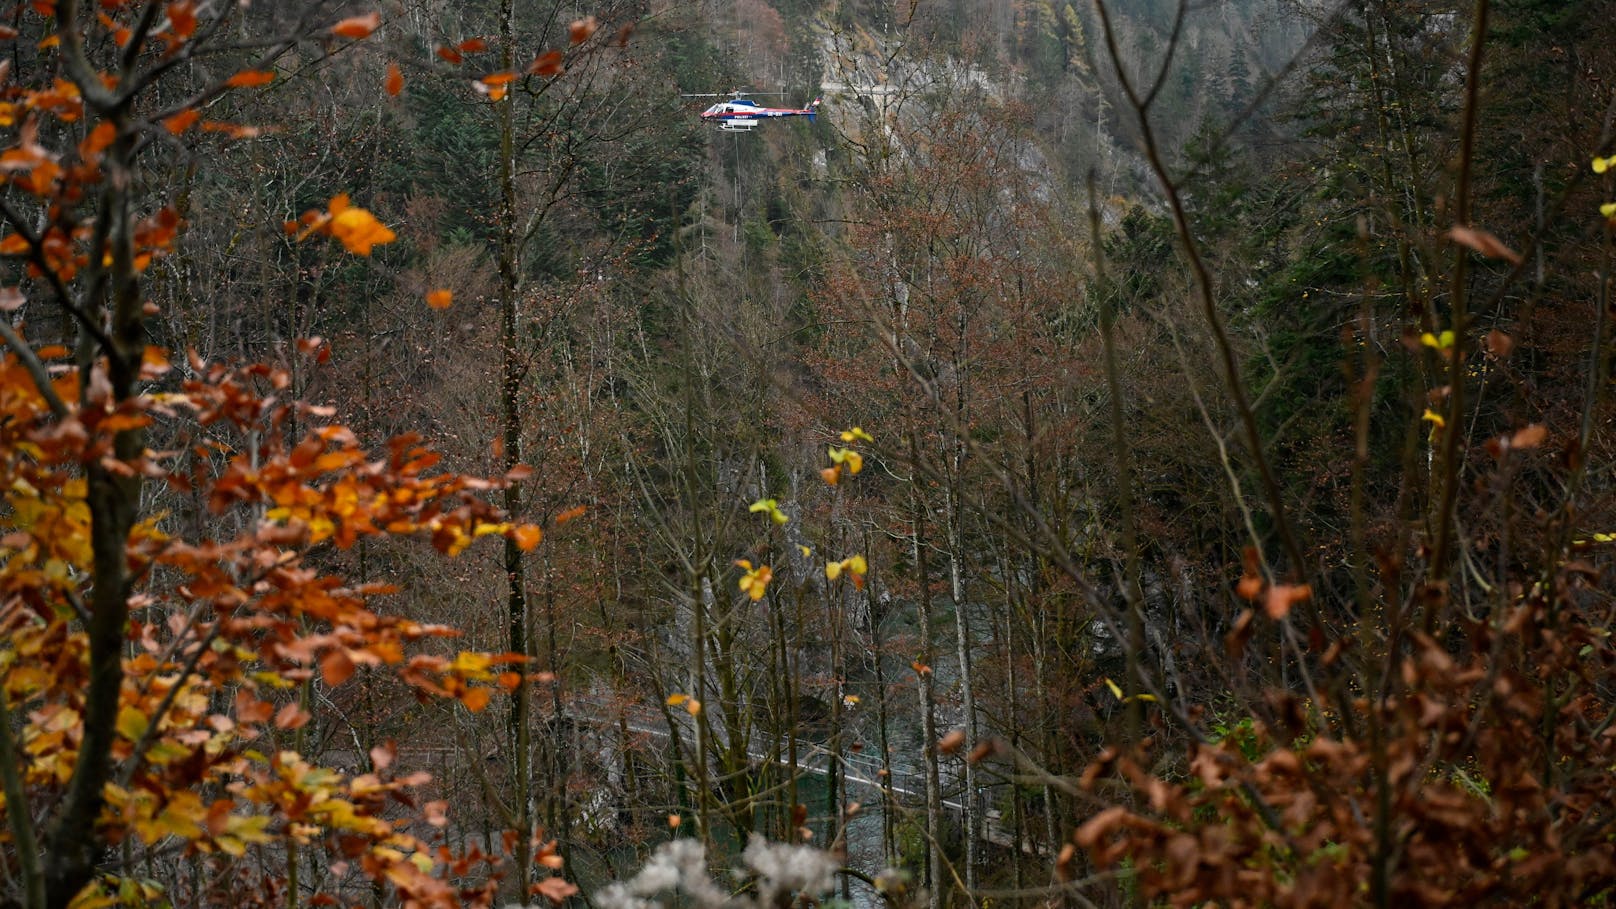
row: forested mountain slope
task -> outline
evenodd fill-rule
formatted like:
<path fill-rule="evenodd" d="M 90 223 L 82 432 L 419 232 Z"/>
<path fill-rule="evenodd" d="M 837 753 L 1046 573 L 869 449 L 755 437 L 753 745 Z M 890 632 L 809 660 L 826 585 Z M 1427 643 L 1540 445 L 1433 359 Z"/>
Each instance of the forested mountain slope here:
<path fill-rule="evenodd" d="M 829 850 L 835 861 L 753 847 L 744 890 L 799 860 L 778 903 L 834 896 L 861 905 L 1599 905 L 1616 887 L 1612 792 L 1610 253 L 1616 214 L 1615 23 L 1594 0 L 979 0 L 702 0 L 698 2 L 36 0 L 0 11 L 0 223 L 0 906 L 584 903 L 674 840 L 706 849 L 655 858 L 635 895 L 722 902 L 693 872 L 727 867 L 753 835 Z M 733 94 L 816 113 L 723 130 L 697 114 Z"/>

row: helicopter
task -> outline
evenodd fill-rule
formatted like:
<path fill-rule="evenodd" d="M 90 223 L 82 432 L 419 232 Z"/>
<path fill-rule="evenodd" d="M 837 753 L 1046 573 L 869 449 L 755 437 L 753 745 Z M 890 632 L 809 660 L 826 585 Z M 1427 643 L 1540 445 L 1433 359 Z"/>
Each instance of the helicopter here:
<path fill-rule="evenodd" d="M 765 107 L 745 96 L 753 93 L 736 91 L 724 96 L 714 93 L 698 94 L 687 94 L 682 97 L 724 97 L 728 99 L 714 104 L 699 115 L 704 122 L 716 123 L 720 130 L 731 132 L 749 132 L 765 119 L 800 116 L 807 116 L 812 122 L 823 98 L 816 98 L 808 105 L 802 109 Z M 786 93 L 766 93 L 781 95 Z"/>

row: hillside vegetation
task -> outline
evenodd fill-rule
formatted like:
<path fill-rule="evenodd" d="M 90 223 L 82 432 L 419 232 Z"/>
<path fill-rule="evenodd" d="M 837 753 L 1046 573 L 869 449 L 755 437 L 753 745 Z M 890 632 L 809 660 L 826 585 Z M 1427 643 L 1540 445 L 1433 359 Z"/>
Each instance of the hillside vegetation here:
<path fill-rule="evenodd" d="M 1611 270 L 1616 211 L 1616 21 L 1594 0 L 609 0 L 580 4 L 479 0 L 31 0 L 0 14 L 0 908 L 518 904 L 907 907 L 1604 905 L 1616 892 L 1616 648 L 1612 644 Z M 733 95 L 815 113 L 724 131 L 697 114 Z"/>

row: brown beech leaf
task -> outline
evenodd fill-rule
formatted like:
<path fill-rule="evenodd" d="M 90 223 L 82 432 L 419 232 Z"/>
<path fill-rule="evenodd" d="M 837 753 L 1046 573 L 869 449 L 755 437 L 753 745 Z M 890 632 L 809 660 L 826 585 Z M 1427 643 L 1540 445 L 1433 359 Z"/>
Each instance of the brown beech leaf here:
<path fill-rule="evenodd" d="M 1242 577 L 1236 588 L 1236 594 L 1243 599 L 1254 600 L 1261 594 L 1263 587 L 1263 581 L 1261 577 L 1249 574 Z"/>
<path fill-rule="evenodd" d="M 321 657 L 320 666 L 322 674 L 327 685 L 335 687 L 340 685 L 352 676 L 355 670 L 355 665 L 344 649 L 340 647 L 335 647 L 330 649 Z"/>
<path fill-rule="evenodd" d="M 1311 598 L 1311 588 L 1307 585 L 1274 585 L 1269 591 L 1264 604 L 1264 611 L 1269 618 L 1277 621 L 1284 618 L 1295 605 Z"/>
<path fill-rule="evenodd" d="M 1501 331 L 1495 329 L 1487 333 L 1484 341 L 1486 349 L 1492 355 L 1500 358 L 1507 357 L 1512 353 L 1515 343 L 1511 336 Z"/>
<path fill-rule="evenodd" d="M 563 70 L 563 54 L 558 50 L 550 50 L 536 57 L 529 65 L 527 71 L 532 74 L 546 77 L 559 75 Z"/>
<path fill-rule="evenodd" d="M 1448 237 L 1457 243 L 1470 249 L 1487 258 L 1502 259 L 1518 266 L 1522 261 L 1521 257 L 1490 232 L 1485 230 L 1462 225 L 1456 225 L 1448 232 Z"/>
<path fill-rule="evenodd" d="M 967 736 L 963 730 L 956 729 L 946 733 L 938 743 L 938 751 L 944 754 L 953 754 L 959 751 L 964 744 Z"/>
<path fill-rule="evenodd" d="M 1071 866 L 1076 854 L 1076 847 L 1070 842 L 1062 845 L 1055 864 L 1055 872 L 1058 880 L 1065 881 L 1071 879 Z"/>
<path fill-rule="evenodd" d="M 274 723 L 276 727 L 285 730 L 295 730 L 307 724 L 311 718 L 310 714 L 300 709 L 296 703 L 289 703 L 276 713 Z"/>
<path fill-rule="evenodd" d="M 543 896 L 550 900 L 552 904 L 559 905 L 570 897 L 579 892 L 579 888 L 575 885 L 556 877 L 548 877 L 536 884 L 533 889 L 536 894 Z"/>

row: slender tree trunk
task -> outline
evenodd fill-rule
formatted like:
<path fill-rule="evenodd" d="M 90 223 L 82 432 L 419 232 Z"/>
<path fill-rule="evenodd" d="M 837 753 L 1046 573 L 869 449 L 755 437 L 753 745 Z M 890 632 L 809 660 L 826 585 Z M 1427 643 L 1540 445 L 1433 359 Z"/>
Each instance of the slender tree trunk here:
<path fill-rule="evenodd" d="M 520 278 L 517 243 L 513 94 L 494 104 L 499 136 L 499 205 L 496 224 L 501 328 L 501 434 L 504 469 L 510 470 L 520 463 L 522 455 L 521 409 L 522 363 L 518 348 Z M 516 822 L 515 880 L 518 899 L 525 902 L 532 884 L 531 843 L 534 833 L 531 751 L 532 687 L 526 680 L 514 691 L 508 719 L 513 761 L 512 768 Z M 525 555 L 512 539 L 505 540 L 503 558 L 507 589 L 508 650 L 532 657 L 526 587 Z M 511 70 L 515 55 L 514 0 L 500 0 L 500 54 L 503 70 Z M 504 508 L 514 518 L 522 513 L 523 495 L 520 485 L 511 482 L 504 492 Z"/>
<path fill-rule="evenodd" d="M 955 615 L 956 644 L 963 710 L 966 754 L 975 747 L 977 739 L 976 705 L 972 663 L 973 643 L 965 595 L 963 556 L 964 548 L 961 492 L 962 474 L 967 451 L 964 441 L 958 434 L 965 431 L 969 420 L 968 397 L 969 360 L 964 350 L 969 334 L 968 317 L 962 313 L 957 326 L 961 354 L 955 358 L 956 392 L 954 420 L 955 432 L 949 443 L 947 474 L 949 483 L 945 495 L 949 563 L 950 595 Z M 976 768 L 972 762 L 966 760 L 964 767 L 962 806 L 966 899 L 974 904 L 977 886 L 978 840 L 981 820 L 978 815 Z"/>
<path fill-rule="evenodd" d="M 882 797 L 882 840 L 884 861 L 890 866 L 897 860 L 894 816 L 896 805 L 894 800 L 887 702 L 887 684 L 884 671 L 885 650 L 882 634 L 882 616 L 878 615 L 877 606 L 879 600 L 875 593 L 876 574 L 872 571 L 869 581 L 870 598 L 867 619 L 872 645 L 876 686 L 876 701 L 881 770 L 879 774 Z M 866 532 L 864 552 L 871 552 L 869 536 Z"/>
<path fill-rule="evenodd" d="M 924 509 L 920 489 L 912 482 L 910 496 L 912 553 L 917 574 L 917 596 L 920 660 L 919 683 L 918 687 L 922 725 L 925 785 L 925 832 L 927 861 L 928 909 L 942 909 L 944 884 L 941 821 L 942 811 L 938 743 L 935 709 L 934 678 L 935 647 L 933 637 L 928 549 L 925 539 Z M 919 464 L 919 447 L 915 432 L 912 428 L 909 441 L 911 456 L 915 463 Z"/>
<path fill-rule="evenodd" d="M 132 582 L 128 568 L 127 538 L 138 516 L 142 480 L 137 475 L 123 476 L 97 463 L 87 469 L 87 499 L 91 516 L 92 586 L 88 629 L 90 670 L 79 751 L 58 816 L 45 835 L 45 901 L 48 909 L 64 909 L 91 879 L 105 840 L 95 825 L 104 803 L 103 789 L 111 777 L 113 744 L 123 676 L 124 637 Z M 106 162 L 108 173 L 99 218 L 108 225 L 106 237 L 111 253 L 109 299 L 92 301 L 84 308 L 93 313 L 107 312 L 111 348 L 97 352 L 87 334 L 79 347 L 103 358 L 79 365 L 105 371 L 114 407 L 134 395 L 146 339 L 138 274 L 134 266 L 134 234 L 128 190 L 133 181 L 132 167 L 133 147 L 138 134 L 125 111 L 108 118 L 118 132 Z M 114 438 L 114 457 L 124 462 L 136 462 L 144 451 L 144 433 L 139 428 L 119 432 Z M 77 30 L 75 4 L 59 4 L 58 15 L 64 31 Z M 88 396 L 92 383 L 83 382 L 80 397 Z"/>

